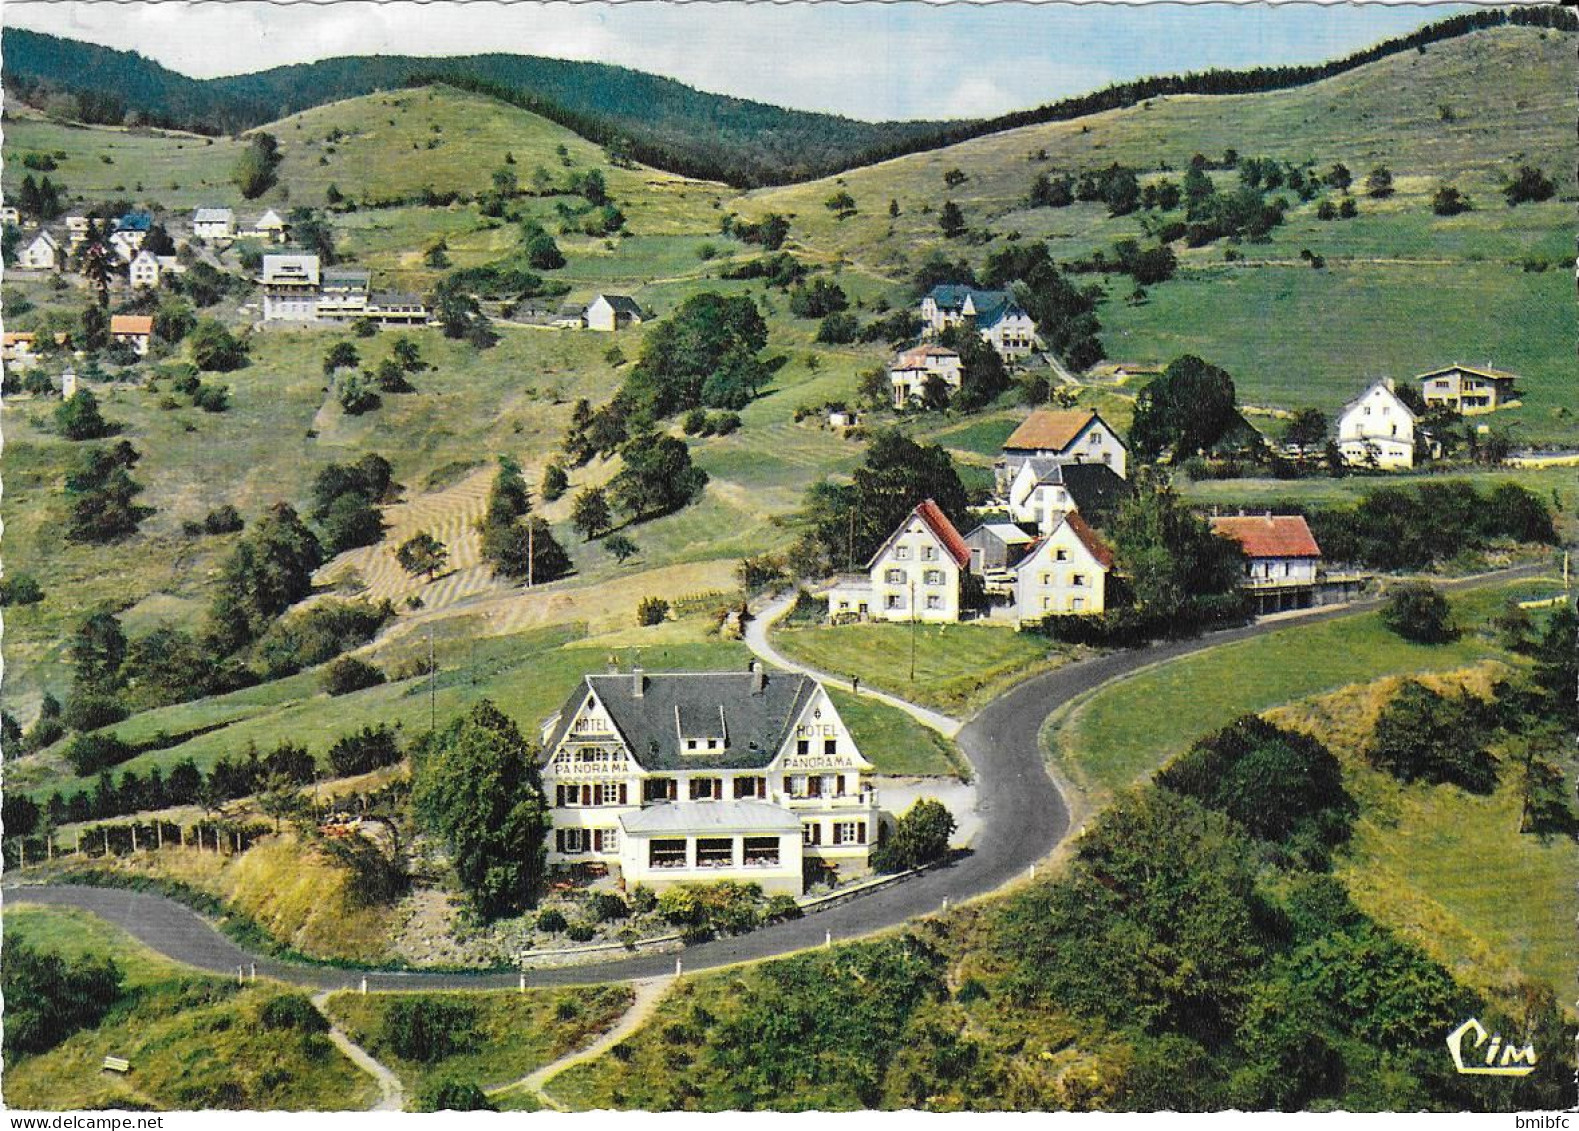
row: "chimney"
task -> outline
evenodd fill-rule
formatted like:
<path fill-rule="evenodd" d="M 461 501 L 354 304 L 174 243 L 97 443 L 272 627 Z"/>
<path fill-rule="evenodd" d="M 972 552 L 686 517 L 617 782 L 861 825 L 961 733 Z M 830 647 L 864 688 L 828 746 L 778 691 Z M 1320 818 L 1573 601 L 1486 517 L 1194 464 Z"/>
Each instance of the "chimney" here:
<path fill-rule="evenodd" d="M 639 698 L 643 697 L 645 692 L 646 679 L 644 671 L 641 667 L 634 667 L 632 672 L 633 678 L 632 693 L 634 697 Z"/>
<path fill-rule="evenodd" d="M 759 660 L 753 659 L 748 664 L 748 671 L 751 675 L 751 694 L 761 694 L 765 687 L 765 672 Z"/>

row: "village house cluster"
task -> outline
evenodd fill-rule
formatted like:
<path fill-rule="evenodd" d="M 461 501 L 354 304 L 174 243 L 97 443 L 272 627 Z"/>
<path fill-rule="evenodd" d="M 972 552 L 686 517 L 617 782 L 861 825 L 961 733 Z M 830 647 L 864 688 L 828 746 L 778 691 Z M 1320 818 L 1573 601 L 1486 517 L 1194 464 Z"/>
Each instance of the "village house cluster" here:
<path fill-rule="evenodd" d="M 320 256 L 307 253 L 276 253 L 264 255 L 259 283 L 262 291 L 262 315 L 264 322 L 345 323 L 363 319 L 382 325 L 425 325 L 430 319 L 428 308 L 420 296 L 405 293 L 370 290 L 371 273 L 360 269 L 322 266 Z"/>

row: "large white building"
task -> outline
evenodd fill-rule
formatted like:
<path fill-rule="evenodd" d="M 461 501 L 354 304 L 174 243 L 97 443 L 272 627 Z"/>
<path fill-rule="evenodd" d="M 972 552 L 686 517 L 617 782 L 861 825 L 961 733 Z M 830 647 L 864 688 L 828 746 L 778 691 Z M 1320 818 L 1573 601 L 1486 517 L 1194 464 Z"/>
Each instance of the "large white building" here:
<path fill-rule="evenodd" d="M 946 385 L 950 398 L 962 385 L 962 360 L 957 351 L 933 343 L 909 349 L 899 355 L 889 369 L 892 403 L 894 408 L 903 408 L 922 399 L 928 380 L 935 377 Z"/>
<path fill-rule="evenodd" d="M 1267 515 L 1213 516 L 1210 520 L 1212 532 L 1233 540 L 1240 546 L 1245 558 L 1243 586 L 1261 614 L 1310 606 L 1316 601 L 1322 558 L 1322 552 L 1304 517 L 1297 515 Z"/>
<path fill-rule="evenodd" d="M 870 559 L 865 573 L 841 576 L 828 592 L 828 614 L 831 621 L 858 620 L 917 621 L 933 623 L 958 622 L 961 612 L 961 575 L 970 569 L 971 551 L 953 524 L 932 499 L 919 504 Z"/>
<path fill-rule="evenodd" d="M 951 327 L 963 325 L 968 321 L 1005 361 L 1014 361 L 1031 353 L 1036 348 L 1036 324 L 1008 292 L 1001 290 L 983 290 L 961 285 L 943 284 L 934 287 L 922 300 L 920 311 L 926 336 L 934 337 Z"/>
<path fill-rule="evenodd" d="M 310 254 L 266 254 L 263 258 L 261 284 L 263 291 L 263 316 L 265 321 L 311 321 L 317 318 L 320 277 L 320 257 Z"/>
<path fill-rule="evenodd" d="M 1385 469 L 1411 468 L 1414 463 L 1416 413 L 1398 396 L 1393 379 L 1387 378 L 1375 382 L 1359 397 L 1344 407 L 1338 422 L 1338 446 L 1344 460 L 1349 465 Z"/>
<path fill-rule="evenodd" d="M 1061 410 L 1039 409 L 1032 412 L 1003 443 L 1000 457 L 995 463 L 995 477 L 998 493 L 1006 496 L 1026 462 L 1034 459 L 1064 464 L 1081 463 L 1098 463 L 1106 465 L 1121 478 L 1127 477 L 1127 447 L 1116 431 L 1093 409 Z"/>
<path fill-rule="evenodd" d="M 1114 553 L 1076 512 L 1062 514 L 1054 526 L 1014 568 L 1013 602 L 1017 621 L 1022 625 L 1052 615 L 1094 615 L 1105 611 L 1106 581 L 1115 564 Z"/>
<path fill-rule="evenodd" d="M 836 869 L 840 879 L 868 871 L 870 850 L 880 835 L 882 815 L 868 778 L 872 770 L 822 685 L 808 676 L 766 672 L 755 662 L 744 672 L 642 672 L 587 675 L 543 728 L 542 781 L 552 807 L 550 865 L 599 864 L 618 871 L 623 883 L 660 888 L 679 882 L 730 879 L 759 883 L 767 893 L 801 894 L 807 871 Z"/>
<path fill-rule="evenodd" d="M 19 254 L 18 264 L 21 268 L 29 270 L 55 270 L 60 263 L 61 250 L 57 241 L 48 231 L 41 230 L 37 235 Z"/>

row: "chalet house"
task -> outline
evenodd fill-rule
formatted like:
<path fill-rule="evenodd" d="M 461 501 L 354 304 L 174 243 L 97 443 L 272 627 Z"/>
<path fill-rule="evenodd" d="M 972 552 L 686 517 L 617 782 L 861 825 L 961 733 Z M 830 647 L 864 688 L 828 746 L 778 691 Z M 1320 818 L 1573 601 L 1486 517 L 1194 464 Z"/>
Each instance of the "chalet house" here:
<path fill-rule="evenodd" d="M 635 300 L 628 296 L 598 294 L 584 308 L 582 316 L 585 327 L 594 331 L 612 332 L 627 326 L 639 324 L 647 317 Z"/>
<path fill-rule="evenodd" d="M 110 332 L 113 341 L 129 343 L 139 356 L 147 356 L 153 327 L 153 320 L 151 316 L 141 315 L 113 315 L 111 319 Z"/>
<path fill-rule="evenodd" d="M 865 574 L 841 577 L 829 591 L 829 618 L 837 623 L 854 618 L 906 622 L 914 620 L 931 623 L 955 622 L 960 619 L 960 577 L 971 565 L 971 552 L 961 535 L 933 500 L 919 504 L 870 559 Z"/>
<path fill-rule="evenodd" d="M 759 883 L 767 893 L 801 894 L 805 864 L 818 863 L 847 877 L 868 871 L 870 849 L 880 835 L 882 815 L 868 777 L 872 771 L 821 683 L 808 676 L 766 672 L 754 661 L 746 672 L 634 672 L 586 676 L 542 730 L 542 782 L 551 803 L 550 865 L 598 864 L 617 869 L 624 884 L 661 888 L 675 883 L 728 879 Z"/>
<path fill-rule="evenodd" d="M 135 288 L 156 289 L 159 285 L 162 271 L 161 258 L 146 250 L 140 250 L 128 266 L 128 274 L 130 285 Z"/>
<path fill-rule="evenodd" d="M 150 214 L 142 212 L 128 212 L 116 220 L 114 228 L 110 236 L 110 245 L 128 262 L 143 245 L 152 227 L 153 221 Z"/>
<path fill-rule="evenodd" d="M 23 366 L 32 364 L 36 359 L 34 352 L 35 334 L 31 332 L 4 332 L 3 340 L 0 344 L 0 360 L 10 365 Z"/>
<path fill-rule="evenodd" d="M 108 246 L 123 263 L 129 264 L 141 250 L 145 234 L 132 231 L 122 231 L 118 230 L 111 233 L 108 238 Z"/>
<path fill-rule="evenodd" d="M 1057 524 L 1025 556 L 1014 569 L 1014 607 L 1016 618 L 1021 625 L 1052 615 L 1089 615 L 1104 612 L 1106 581 L 1114 566 L 1115 554 L 1077 513 L 1070 512 L 1061 516 Z"/>
<path fill-rule="evenodd" d="M 1061 463 L 1099 463 L 1110 467 L 1122 479 L 1127 474 L 1127 448 L 1124 442 L 1095 410 L 1052 410 L 1040 409 L 1032 412 L 1004 442 L 1000 458 L 995 464 L 996 492 L 1006 496 L 1025 461 L 1035 458 Z"/>
<path fill-rule="evenodd" d="M 1473 367 L 1457 364 L 1420 375 L 1415 379 L 1420 382 L 1423 399 L 1427 405 L 1445 405 L 1464 415 L 1490 412 L 1506 405 L 1514 396 L 1516 375 L 1489 367 Z"/>
<path fill-rule="evenodd" d="M 22 251 L 18 259 L 18 264 L 21 268 L 29 270 L 56 270 L 63 258 L 59 244 L 48 231 L 41 230 L 37 235 Z"/>
<path fill-rule="evenodd" d="M 272 244 L 283 244 L 287 237 L 287 226 L 284 220 L 273 210 L 269 210 L 254 223 L 252 230 L 255 237 Z"/>
<path fill-rule="evenodd" d="M 1038 539 L 1017 524 L 1008 522 L 996 522 L 980 525 L 964 538 L 971 555 L 970 572 L 980 575 L 1010 569 L 1016 566 Z"/>
<path fill-rule="evenodd" d="M 1360 397 L 1344 407 L 1338 421 L 1338 445 L 1345 463 L 1356 466 L 1372 466 L 1383 469 L 1411 468 L 1414 463 L 1416 414 L 1398 397 L 1392 378 L 1375 381 Z"/>
<path fill-rule="evenodd" d="M 227 208 L 199 208 L 195 210 L 192 225 L 193 236 L 209 239 L 232 239 L 235 234 L 235 223 L 233 211 Z"/>
<path fill-rule="evenodd" d="M 1018 523 L 1032 524 L 1043 533 L 1049 532 L 1063 513 L 1077 510 L 1090 522 L 1101 523 L 1116 510 L 1120 502 L 1132 493 L 1131 486 L 1105 463 L 1066 463 L 1050 457 L 1033 457 L 1024 461 L 1010 485 L 1006 500 L 1011 519 Z"/>
<path fill-rule="evenodd" d="M 367 270 L 334 267 L 321 269 L 317 309 L 317 318 L 333 321 L 349 321 L 366 316 L 371 276 Z"/>
<path fill-rule="evenodd" d="M 960 388 L 962 380 L 962 365 L 960 356 L 956 351 L 937 345 L 922 345 L 901 353 L 889 369 L 893 407 L 902 408 L 913 402 L 920 401 L 929 378 L 937 377 L 947 385 L 951 395 Z"/>
<path fill-rule="evenodd" d="M 1236 541 L 1245 555 L 1245 588 L 1256 604 L 1258 613 L 1310 607 L 1315 601 L 1322 556 L 1320 548 L 1302 515 L 1278 516 L 1266 515 L 1213 516 L 1209 521 L 1213 532 Z"/>
<path fill-rule="evenodd" d="M 317 318 L 320 271 L 319 256 L 310 254 L 266 254 L 263 259 L 260 281 L 263 291 L 263 317 L 265 321 L 311 321 Z"/>
<path fill-rule="evenodd" d="M 925 335 L 935 337 L 948 328 L 961 325 L 969 320 L 981 336 L 1007 361 L 1013 361 L 1031 354 L 1036 345 L 1036 325 L 1008 292 L 1003 290 L 982 290 L 960 285 L 942 284 L 935 287 L 923 298 L 920 311 Z"/>

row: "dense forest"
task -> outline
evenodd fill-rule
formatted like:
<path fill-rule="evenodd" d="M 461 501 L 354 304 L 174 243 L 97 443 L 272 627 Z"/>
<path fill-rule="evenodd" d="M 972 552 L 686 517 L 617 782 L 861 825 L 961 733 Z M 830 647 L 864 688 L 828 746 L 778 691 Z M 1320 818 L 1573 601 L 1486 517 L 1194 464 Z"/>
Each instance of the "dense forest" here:
<path fill-rule="evenodd" d="M 604 64 L 500 54 L 435 59 L 397 56 L 339 58 L 208 80 L 187 78 L 138 55 L 20 29 L 9 29 L 2 44 L 5 87 L 7 95 L 89 122 L 143 124 L 215 134 L 241 131 L 322 104 L 385 89 L 441 81 L 503 99 L 558 122 L 626 157 L 671 171 L 748 188 L 800 181 L 1009 129 L 1082 116 L 1176 94 L 1238 94 L 1289 88 L 1331 77 L 1385 57 L 1505 24 L 1579 31 L 1579 16 L 1555 6 L 1480 11 L 1454 16 L 1334 61 L 1313 65 L 1251 68 L 1145 78 L 1000 117 L 952 122 L 870 122 L 801 111 L 700 91 L 671 79 Z"/>

